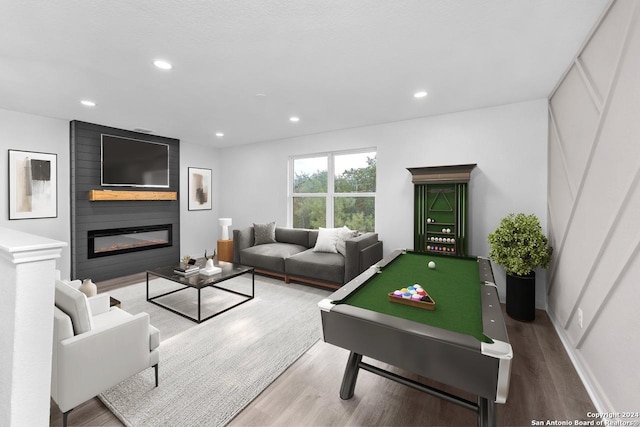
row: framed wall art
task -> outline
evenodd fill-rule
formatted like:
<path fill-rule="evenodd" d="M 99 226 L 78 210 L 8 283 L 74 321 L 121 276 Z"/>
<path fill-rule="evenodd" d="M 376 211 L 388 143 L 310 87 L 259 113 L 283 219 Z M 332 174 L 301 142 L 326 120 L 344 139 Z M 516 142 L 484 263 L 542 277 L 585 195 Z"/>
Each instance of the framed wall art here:
<path fill-rule="evenodd" d="M 189 195 L 188 202 L 188 210 L 212 210 L 211 194 L 212 178 L 212 173 L 211 169 L 204 169 L 202 168 L 188 167 L 188 191 Z"/>
<path fill-rule="evenodd" d="M 9 150 L 9 204 L 9 220 L 21 219 L 52 218 L 57 217 L 57 154 L 13 150 Z"/>

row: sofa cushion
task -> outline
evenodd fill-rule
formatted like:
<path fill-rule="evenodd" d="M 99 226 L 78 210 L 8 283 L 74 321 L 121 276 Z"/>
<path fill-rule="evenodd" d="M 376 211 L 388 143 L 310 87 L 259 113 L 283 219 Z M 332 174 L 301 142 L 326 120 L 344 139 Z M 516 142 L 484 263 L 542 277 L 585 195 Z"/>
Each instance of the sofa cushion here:
<path fill-rule="evenodd" d="M 267 244 L 263 244 L 244 249 L 240 253 L 240 264 L 249 265 L 259 269 L 264 269 L 280 273 L 284 273 L 285 269 L 284 259 L 290 256 L 308 250 L 305 246 L 298 245 L 287 243 L 271 243 Z"/>
<path fill-rule="evenodd" d="M 342 284 L 344 280 L 344 257 L 337 253 L 331 253 L 315 252 L 312 248 L 303 252 L 293 255 L 285 260 L 285 267 L 287 275 L 311 278 L 323 281 Z"/>
<path fill-rule="evenodd" d="M 339 237 L 339 229 L 333 228 L 326 228 L 320 227 L 317 240 L 315 245 L 312 251 L 318 252 L 337 253 L 336 245 Z"/>
<path fill-rule="evenodd" d="M 131 314 L 123 310 L 116 307 L 111 307 L 107 312 L 97 315 L 93 317 L 93 325 L 95 330 L 97 330 L 112 327 L 115 323 L 122 322 L 129 320 L 132 316 Z"/>
<path fill-rule="evenodd" d="M 275 222 L 264 224 L 253 224 L 254 228 L 254 237 L 255 235 L 254 245 L 258 245 L 272 243 L 276 242 L 275 234 L 276 224 Z"/>
<path fill-rule="evenodd" d="M 56 280 L 55 285 L 55 306 L 71 318 L 74 334 L 77 335 L 90 331 L 93 327 L 91 310 L 85 294 L 60 280 Z"/>
<path fill-rule="evenodd" d="M 283 228 L 279 227 L 275 229 L 275 237 L 277 242 L 290 243 L 302 246 L 309 247 L 309 230 L 305 229 Z"/>
<path fill-rule="evenodd" d="M 346 247 L 345 240 L 358 236 L 358 231 L 351 230 L 346 226 L 344 226 L 338 230 L 338 240 L 336 244 L 336 248 L 338 253 L 342 254 L 344 257 L 346 254 Z"/>

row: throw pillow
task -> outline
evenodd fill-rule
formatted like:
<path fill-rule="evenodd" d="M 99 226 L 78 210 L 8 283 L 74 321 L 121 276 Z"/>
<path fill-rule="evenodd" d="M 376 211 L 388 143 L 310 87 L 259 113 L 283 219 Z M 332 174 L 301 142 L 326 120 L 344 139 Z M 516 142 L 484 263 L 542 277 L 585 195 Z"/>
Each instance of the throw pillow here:
<path fill-rule="evenodd" d="M 276 243 L 275 234 L 276 223 L 274 222 L 264 224 L 259 224 L 253 223 L 254 231 L 255 241 L 254 245 L 257 245 L 271 243 Z"/>
<path fill-rule="evenodd" d="M 345 240 L 349 239 L 358 235 L 358 231 L 350 230 L 347 226 L 343 226 L 343 227 L 339 229 L 338 236 L 338 240 L 336 244 L 336 248 L 338 253 L 343 254 L 341 255 L 346 256 L 346 245 Z"/>
<path fill-rule="evenodd" d="M 313 251 L 316 252 L 337 253 L 336 245 L 339 237 L 338 235 L 339 229 L 333 228 L 324 228 L 320 227 L 319 229 L 317 241 L 314 247 Z"/>

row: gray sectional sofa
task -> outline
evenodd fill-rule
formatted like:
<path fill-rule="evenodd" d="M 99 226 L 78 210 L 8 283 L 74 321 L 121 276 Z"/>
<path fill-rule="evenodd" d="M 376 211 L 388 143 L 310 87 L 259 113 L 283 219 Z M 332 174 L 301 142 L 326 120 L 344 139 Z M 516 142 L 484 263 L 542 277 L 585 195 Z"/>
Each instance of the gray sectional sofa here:
<path fill-rule="evenodd" d="M 254 227 L 233 231 L 234 251 L 234 262 L 255 267 L 257 273 L 272 275 L 282 278 L 287 282 L 295 281 L 333 288 L 339 288 L 382 258 L 383 241 L 379 241 L 377 233 L 366 233 L 345 239 L 341 253 L 334 253 L 314 251 L 318 237 L 319 230 L 299 229 L 276 227 L 274 242 L 256 244 L 256 239 Z"/>

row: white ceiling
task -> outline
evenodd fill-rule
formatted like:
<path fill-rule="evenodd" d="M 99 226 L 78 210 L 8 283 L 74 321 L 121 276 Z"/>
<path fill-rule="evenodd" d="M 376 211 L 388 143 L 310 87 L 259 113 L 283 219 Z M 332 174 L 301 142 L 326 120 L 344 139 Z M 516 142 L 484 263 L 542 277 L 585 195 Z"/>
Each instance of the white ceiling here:
<path fill-rule="evenodd" d="M 0 0 L 0 108 L 68 120 L 80 120 L 124 129 L 145 128 L 153 130 L 155 134 L 218 147 L 265 141 L 547 97 L 570 63 L 609 0 L 322 0 Z M 160 57 L 174 64 L 172 71 L 157 70 L 151 62 Z M 94 100 L 98 105 L 90 109 L 79 104 L 80 99 Z M 417 90 L 428 90 L 429 96 L 420 100 L 412 97 Z M 297 124 L 287 120 L 292 114 L 301 117 Z M 225 132 L 224 138 L 215 137 L 215 131 Z"/>

